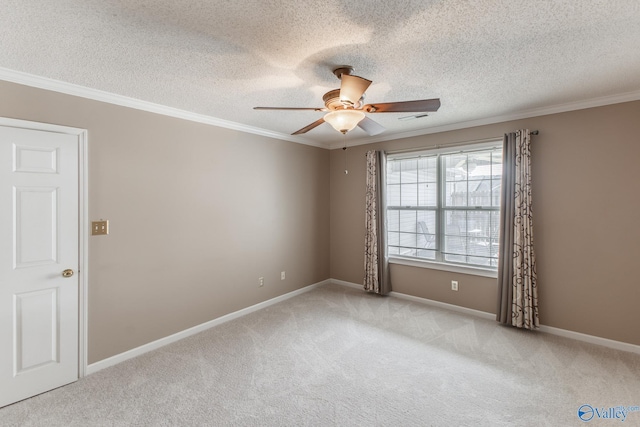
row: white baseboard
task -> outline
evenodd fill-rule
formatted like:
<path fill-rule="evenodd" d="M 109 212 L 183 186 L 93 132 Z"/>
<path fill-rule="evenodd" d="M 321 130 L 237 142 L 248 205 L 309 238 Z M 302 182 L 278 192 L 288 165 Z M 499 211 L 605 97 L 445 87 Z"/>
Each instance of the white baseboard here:
<path fill-rule="evenodd" d="M 559 336 L 606 347 L 618 350 L 640 354 L 640 345 L 617 341 L 553 327 L 541 325 L 539 331 L 545 333 Z M 391 291 L 389 296 L 434 306 L 465 314 L 490 320 L 495 320 L 496 316 L 495 314 L 467 308 L 437 301 Z M 331 283 L 355 289 L 363 290 L 363 286 L 361 285 L 336 279 L 328 279 Z"/>
<path fill-rule="evenodd" d="M 401 299 L 422 303 L 460 313 L 489 320 L 495 320 L 496 316 L 495 314 L 477 310 L 438 301 L 417 297 L 392 291 L 388 295 Z"/>
<path fill-rule="evenodd" d="M 89 375 L 122 362 L 188 337 L 221 324 L 238 318 L 307 292 L 331 282 L 330 280 L 325 280 L 268 300 L 220 317 L 185 330 L 138 347 L 91 364 L 86 367 L 85 375 Z"/>
<path fill-rule="evenodd" d="M 358 284 L 350 282 L 340 280 L 336 279 L 329 279 L 330 282 L 338 285 L 348 287 L 354 289 L 360 290 L 364 290 L 362 284 Z"/>
<path fill-rule="evenodd" d="M 85 372 L 88 375 L 172 343 L 224 323 L 278 303 L 330 283 L 358 290 L 363 290 L 362 285 L 336 279 L 328 279 L 288 293 L 254 305 L 220 317 L 177 333 L 94 363 L 87 366 Z M 632 344 L 589 335 L 548 326 L 541 325 L 540 330 L 542 332 L 603 346 L 619 350 L 640 354 L 640 346 Z M 489 320 L 495 320 L 495 314 L 490 313 L 396 292 L 388 294 L 393 297 L 425 304 Z"/>
<path fill-rule="evenodd" d="M 630 343 L 622 342 L 576 332 L 553 327 L 541 325 L 539 329 L 541 332 L 577 340 L 610 348 L 618 350 L 640 354 L 640 345 L 635 345 Z"/>
<path fill-rule="evenodd" d="M 495 314 L 485 312 L 464 307 L 437 301 L 400 293 L 391 291 L 388 295 L 397 298 L 407 300 L 438 307 L 461 313 L 492 320 L 496 318 Z M 330 279 L 331 283 L 359 290 L 363 290 L 363 285 L 336 279 Z"/>

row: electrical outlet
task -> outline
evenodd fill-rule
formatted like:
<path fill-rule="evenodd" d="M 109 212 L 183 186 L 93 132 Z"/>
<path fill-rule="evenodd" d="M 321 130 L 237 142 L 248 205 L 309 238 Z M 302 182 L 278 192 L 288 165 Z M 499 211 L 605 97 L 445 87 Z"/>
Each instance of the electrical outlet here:
<path fill-rule="evenodd" d="M 281 280 L 285 280 L 286 275 L 284 270 L 283 272 L 282 270 L 281 275 Z"/>
<path fill-rule="evenodd" d="M 259 277 L 259 287 L 263 287 L 264 285 L 264 279 L 263 277 Z"/>
<path fill-rule="evenodd" d="M 458 281 L 456 281 L 452 280 L 451 283 L 451 287 L 452 291 L 458 291 Z"/>

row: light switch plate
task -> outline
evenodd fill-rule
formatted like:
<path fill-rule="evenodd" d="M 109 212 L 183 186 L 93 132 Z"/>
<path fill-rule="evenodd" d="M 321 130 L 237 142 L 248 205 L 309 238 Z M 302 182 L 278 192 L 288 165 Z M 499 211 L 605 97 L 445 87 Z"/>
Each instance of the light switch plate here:
<path fill-rule="evenodd" d="M 92 223 L 92 227 L 91 234 L 94 235 L 108 235 L 109 233 L 109 221 L 107 220 L 102 220 L 98 221 L 93 221 Z"/>

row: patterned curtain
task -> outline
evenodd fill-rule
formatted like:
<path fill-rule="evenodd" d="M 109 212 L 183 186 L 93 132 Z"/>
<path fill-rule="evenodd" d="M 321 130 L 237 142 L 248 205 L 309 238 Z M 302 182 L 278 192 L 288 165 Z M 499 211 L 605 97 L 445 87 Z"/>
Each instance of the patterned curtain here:
<path fill-rule="evenodd" d="M 504 139 L 500 243 L 500 253 L 498 271 L 498 300 L 497 321 L 504 324 L 510 324 L 518 328 L 535 329 L 539 328 L 536 266 L 533 239 L 531 180 L 530 133 L 526 130 L 519 130 L 514 133 L 506 134 Z"/>
<path fill-rule="evenodd" d="M 383 172 L 386 168 L 386 154 L 382 151 L 368 151 L 366 155 L 367 168 L 366 177 L 365 220 L 366 232 L 365 236 L 364 289 L 369 292 L 374 292 L 378 294 L 386 294 L 391 291 L 386 238 L 386 185 Z"/>

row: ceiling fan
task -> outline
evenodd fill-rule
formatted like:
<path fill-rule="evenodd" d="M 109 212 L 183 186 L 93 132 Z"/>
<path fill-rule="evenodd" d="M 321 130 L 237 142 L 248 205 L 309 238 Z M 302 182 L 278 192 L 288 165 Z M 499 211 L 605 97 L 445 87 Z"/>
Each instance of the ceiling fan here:
<path fill-rule="evenodd" d="M 342 66 L 333 70 L 334 75 L 342 81 L 340 89 L 331 90 L 322 96 L 326 107 L 319 108 L 273 107 L 254 107 L 255 110 L 307 110 L 328 112 L 322 118 L 296 131 L 292 135 L 304 134 L 325 122 L 329 123 L 338 131 L 344 134 L 358 126 L 371 136 L 381 134 L 386 129 L 381 125 L 368 117 L 363 113 L 387 113 L 410 112 L 420 113 L 437 111 L 441 104 L 438 98 L 434 99 L 368 104 L 364 105 L 365 92 L 373 81 L 353 75 L 353 66 Z"/>

